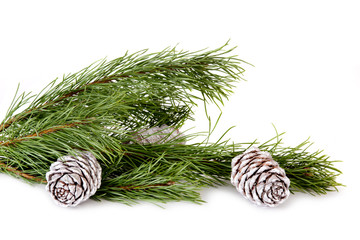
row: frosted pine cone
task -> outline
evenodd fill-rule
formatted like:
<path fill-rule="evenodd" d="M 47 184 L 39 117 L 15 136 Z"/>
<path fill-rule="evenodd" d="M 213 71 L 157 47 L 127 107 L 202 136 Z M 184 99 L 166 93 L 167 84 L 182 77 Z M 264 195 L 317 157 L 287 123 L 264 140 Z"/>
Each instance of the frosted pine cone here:
<path fill-rule="evenodd" d="M 89 152 L 80 152 L 80 150 L 76 156 L 65 156 L 61 157 L 55 162 L 50 165 L 50 170 L 46 175 L 47 183 L 46 188 L 50 193 L 52 197 L 58 205 L 66 207 L 71 206 L 73 207 L 86 200 L 95 193 L 101 184 L 101 168 L 94 155 Z"/>
<path fill-rule="evenodd" d="M 141 130 L 134 134 L 134 138 L 138 144 L 152 144 L 156 143 L 159 144 L 164 143 L 180 138 L 184 137 L 184 135 L 178 130 L 180 129 L 175 129 L 166 125 L 159 126 L 161 127 L 156 126 L 145 130 L 145 129 Z M 181 144 L 185 144 L 186 142 L 185 141 L 180 143 Z"/>
<path fill-rule="evenodd" d="M 271 156 L 268 152 L 263 152 L 255 147 L 251 147 L 242 154 L 232 159 L 232 167 L 231 182 L 243 196 L 258 205 L 273 207 L 281 203 L 287 199 L 289 195 L 290 180 L 286 176 L 285 172 Z"/>

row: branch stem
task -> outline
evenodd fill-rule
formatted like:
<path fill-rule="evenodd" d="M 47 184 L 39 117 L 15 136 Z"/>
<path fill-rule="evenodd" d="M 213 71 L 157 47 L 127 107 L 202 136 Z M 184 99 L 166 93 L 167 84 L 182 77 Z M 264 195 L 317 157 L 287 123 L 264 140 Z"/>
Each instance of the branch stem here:
<path fill-rule="evenodd" d="M 26 137 L 21 137 L 6 141 L 2 141 L 0 142 L 0 146 L 7 146 L 12 145 L 16 143 L 24 141 L 30 138 L 37 137 L 47 134 L 55 132 L 65 128 L 69 128 L 84 124 L 88 123 L 83 121 L 81 122 L 76 122 L 68 124 L 57 126 L 40 132 L 25 136 Z"/>
<path fill-rule="evenodd" d="M 13 173 L 26 179 L 35 181 L 39 183 L 46 183 L 46 180 L 44 180 L 40 178 L 27 174 L 17 169 L 7 165 L 5 163 L 1 162 L 0 163 L 0 167 L 6 169 L 8 171 Z"/>

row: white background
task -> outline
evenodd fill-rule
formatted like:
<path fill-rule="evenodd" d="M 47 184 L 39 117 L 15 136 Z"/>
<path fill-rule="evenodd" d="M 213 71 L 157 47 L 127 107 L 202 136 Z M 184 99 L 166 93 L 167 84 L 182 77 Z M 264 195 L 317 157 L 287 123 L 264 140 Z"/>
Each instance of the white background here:
<path fill-rule="evenodd" d="M 93 62 L 106 56 L 110 59 L 120 56 L 127 50 L 132 51 L 148 48 L 152 51 L 159 51 L 168 46 L 179 44 L 179 49 L 194 50 L 219 47 L 229 39 L 231 46 L 239 46 L 235 51 L 242 59 L 252 63 L 255 67 L 246 66 L 245 82 L 241 82 L 235 92 L 223 108 L 223 116 L 216 133 L 220 134 L 232 125 L 238 126 L 227 136 L 236 142 L 252 141 L 256 138 L 262 141 L 274 136 L 273 123 L 280 132 L 286 131 L 284 142 L 288 145 L 295 145 L 310 136 L 315 143 L 313 150 L 320 148 L 334 160 L 344 161 L 335 165 L 344 172 L 337 180 L 348 186 L 339 188 L 339 192 L 315 197 L 303 194 L 292 195 L 284 204 L 276 208 L 259 208 L 241 197 L 232 186 L 203 190 L 202 195 L 207 204 L 201 205 L 180 202 L 167 204 L 164 209 L 147 203 L 129 207 L 118 203 L 89 201 L 75 208 L 67 209 L 56 206 L 50 198 L 43 185 L 34 186 L 0 173 L 0 239 L 121 239 L 316 239 L 341 239 L 346 235 L 358 240 L 359 190 L 359 143 L 360 37 L 359 32 L 360 16 L 357 1 L 185 1 L 57 1 L 34 1 L 0 1 L 0 114 L 2 118 L 20 81 L 22 90 L 37 92 L 55 77 L 61 77 L 63 73 L 75 72 Z M 205 124 L 204 110 L 200 107 L 196 112 L 197 121 L 188 124 L 200 131 Z"/>

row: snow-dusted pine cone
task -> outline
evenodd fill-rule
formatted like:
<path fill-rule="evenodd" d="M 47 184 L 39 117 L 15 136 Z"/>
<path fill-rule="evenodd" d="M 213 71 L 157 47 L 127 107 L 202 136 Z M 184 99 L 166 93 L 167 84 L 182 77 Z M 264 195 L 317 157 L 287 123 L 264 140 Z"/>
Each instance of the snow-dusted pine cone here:
<path fill-rule="evenodd" d="M 148 129 L 143 129 L 135 133 L 134 136 L 135 141 L 139 144 L 151 144 L 155 143 L 159 144 L 168 142 L 174 140 L 178 138 L 182 138 L 185 136 L 178 130 L 180 129 L 175 129 L 166 125 L 159 126 L 161 127 L 156 126 Z M 186 142 L 184 141 L 179 144 L 185 144 Z"/>
<path fill-rule="evenodd" d="M 46 188 L 50 193 L 52 197 L 58 205 L 66 207 L 71 206 L 73 207 L 86 200 L 95 193 L 101 184 L 101 168 L 94 155 L 90 152 L 79 152 L 74 156 L 65 156 L 61 157 L 55 162 L 50 165 L 50 170 L 46 175 L 47 184 Z"/>
<path fill-rule="evenodd" d="M 232 159 L 232 167 L 231 182 L 244 197 L 259 205 L 272 207 L 276 206 L 286 200 L 289 195 L 289 191 L 290 181 L 287 177 L 284 170 L 279 166 L 277 162 L 273 160 L 271 156 L 268 152 L 264 152 L 255 147 L 251 147 L 242 154 Z"/>

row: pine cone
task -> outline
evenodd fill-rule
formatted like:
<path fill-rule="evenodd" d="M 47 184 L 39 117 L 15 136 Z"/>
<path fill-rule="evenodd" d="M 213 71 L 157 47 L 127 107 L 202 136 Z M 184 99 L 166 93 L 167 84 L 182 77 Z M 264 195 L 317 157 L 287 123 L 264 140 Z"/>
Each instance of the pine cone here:
<path fill-rule="evenodd" d="M 271 156 L 268 152 L 263 152 L 255 147 L 251 147 L 242 154 L 232 159 L 232 167 L 231 182 L 243 196 L 258 205 L 273 207 L 281 203 L 287 199 L 289 195 L 290 180 L 286 176 L 285 172 Z"/>
<path fill-rule="evenodd" d="M 137 143 L 140 144 L 155 144 L 153 143 L 159 144 L 168 142 L 184 136 L 179 130 L 180 129 L 175 129 L 166 125 L 159 126 L 161 127 L 156 126 L 148 129 L 145 129 L 141 130 L 134 134 L 134 138 Z M 185 141 L 180 143 L 181 144 L 185 144 L 186 142 Z"/>
<path fill-rule="evenodd" d="M 50 193 L 57 204 L 64 207 L 71 206 L 73 207 L 86 200 L 95 193 L 101 184 L 101 168 L 94 155 L 90 152 L 79 152 L 74 156 L 65 156 L 61 157 L 55 162 L 51 164 L 50 171 L 46 174 L 47 184 L 46 188 Z"/>

